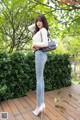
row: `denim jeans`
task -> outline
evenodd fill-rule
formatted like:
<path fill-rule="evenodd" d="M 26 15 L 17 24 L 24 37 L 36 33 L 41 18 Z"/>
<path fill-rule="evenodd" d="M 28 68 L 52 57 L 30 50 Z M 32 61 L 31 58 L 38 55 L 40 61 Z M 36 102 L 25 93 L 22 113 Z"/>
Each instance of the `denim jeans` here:
<path fill-rule="evenodd" d="M 36 93 L 37 103 L 36 101 L 37 107 L 40 107 L 41 104 L 44 103 L 44 70 L 45 64 L 47 60 L 47 54 L 44 52 L 40 50 L 39 50 L 35 52 L 35 61 L 36 75 Z"/>

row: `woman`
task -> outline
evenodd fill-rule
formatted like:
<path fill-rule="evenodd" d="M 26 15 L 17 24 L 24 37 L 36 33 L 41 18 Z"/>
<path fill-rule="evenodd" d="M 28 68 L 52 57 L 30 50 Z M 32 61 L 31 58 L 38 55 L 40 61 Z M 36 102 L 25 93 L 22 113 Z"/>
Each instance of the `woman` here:
<path fill-rule="evenodd" d="M 44 96 L 44 74 L 43 76 L 44 72 L 44 67 L 47 60 L 47 56 L 46 52 L 43 52 L 42 49 L 43 47 L 47 47 L 48 45 L 48 36 L 47 38 L 48 30 L 48 25 L 47 20 L 43 14 L 39 14 L 41 15 L 38 15 L 36 19 L 35 24 L 32 25 L 27 28 L 30 30 L 33 34 L 34 32 L 32 46 L 32 50 L 34 51 L 35 55 L 35 60 L 36 76 L 36 99 L 37 97 L 36 109 L 32 112 L 36 115 L 39 115 L 42 111 L 43 113 L 45 109 Z"/>

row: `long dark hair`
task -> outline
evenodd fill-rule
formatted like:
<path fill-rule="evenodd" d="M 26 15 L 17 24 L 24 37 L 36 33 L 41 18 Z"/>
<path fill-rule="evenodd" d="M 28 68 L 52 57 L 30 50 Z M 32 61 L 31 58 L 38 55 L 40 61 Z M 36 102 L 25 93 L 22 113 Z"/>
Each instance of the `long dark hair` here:
<path fill-rule="evenodd" d="M 48 23 L 46 17 L 42 14 L 41 14 L 37 16 L 36 19 L 35 23 L 36 27 L 36 29 L 35 33 L 39 31 L 39 29 L 37 25 L 38 20 L 39 21 L 42 21 L 44 29 L 45 27 L 48 32 Z"/>

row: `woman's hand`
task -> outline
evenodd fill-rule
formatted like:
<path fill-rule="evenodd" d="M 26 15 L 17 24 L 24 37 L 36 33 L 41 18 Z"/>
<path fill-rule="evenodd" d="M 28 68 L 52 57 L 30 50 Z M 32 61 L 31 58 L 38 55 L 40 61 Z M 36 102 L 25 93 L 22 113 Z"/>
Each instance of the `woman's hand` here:
<path fill-rule="evenodd" d="M 39 49 L 39 47 L 34 45 L 32 45 L 32 51 L 34 52 Z"/>
<path fill-rule="evenodd" d="M 32 51 L 34 52 L 36 50 L 35 47 L 32 46 Z"/>

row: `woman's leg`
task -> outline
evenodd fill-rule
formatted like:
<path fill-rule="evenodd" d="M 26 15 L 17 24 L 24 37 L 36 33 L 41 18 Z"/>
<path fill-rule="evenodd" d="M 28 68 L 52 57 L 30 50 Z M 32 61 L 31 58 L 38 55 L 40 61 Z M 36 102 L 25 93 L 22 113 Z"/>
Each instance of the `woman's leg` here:
<path fill-rule="evenodd" d="M 44 67 L 47 60 L 47 56 L 46 53 L 45 53 L 41 51 L 36 51 L 35 54 L 35 60 L 36 74 L 36 91 L 37 103 L 37 107 L 40 107 L 41 104 L 44 103 Z"/>

